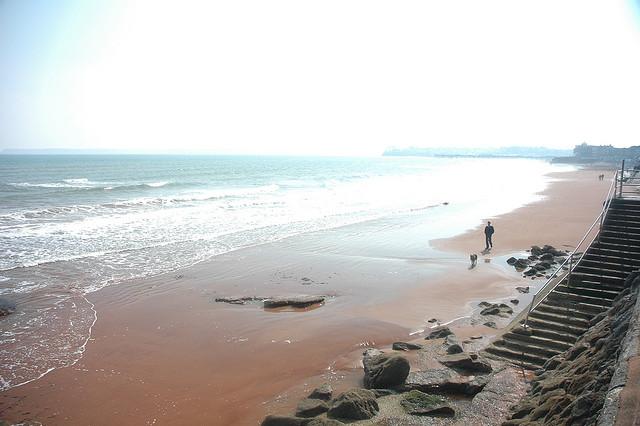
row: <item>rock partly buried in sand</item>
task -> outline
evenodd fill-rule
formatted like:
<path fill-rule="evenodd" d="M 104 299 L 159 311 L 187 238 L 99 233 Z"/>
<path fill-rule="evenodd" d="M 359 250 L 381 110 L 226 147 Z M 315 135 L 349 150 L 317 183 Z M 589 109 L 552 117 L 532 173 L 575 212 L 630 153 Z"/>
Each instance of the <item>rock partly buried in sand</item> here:
<path fill-rule="evenodd" d="M 530 287 L 528 286 L 524 287 L 516 287 L 516 290 L 519 292 L 524 294 L 529 293 L 530 289 Z"/>
<path fill-rule="evenodd" d="M 389 388 L 403 384 L 410 371 L 410 365 L 407 359 L 402 356 L 394 354 L 377 353 L 370 351 L 365 351 L 363 359 L 364 373 L 364 384 L 366 388 L 382 389 Z"/>
<path fill-rule="evenodd" d="M 503 303 L 498 304 L 492 304 L 484 309 L 479 313 L 482 315 L 494 315 L 505 316 L 513 313 L 513 309 L 509 306 Z"/>
<path fill-rule="evenodd" d="M 492 371 L 491 364 L 476 354 L 460 353 L 461 354 L 449 355 L 439 359 L 439 362 L 448 367 L 467 372 L 488 373 Z"/>
<path fill-rule="evenodd" d="M 463 352 L 463 348 L 457 337 L 452 334 L 445 337 L 445 345 L 448 346 L 446 350 L 448 354 L 454 354 L 461 353 Z"/>
<path fill-rule="evenodd" d="M 519 300 L 517 299 L 513 299 L 509 301 L 511 302 L 509 303 L 515 304 L 513 305 L 517 305 L 519 304 Z"/>
<path fill-rule="evenodd" d="M 215 298 L 215 302 L 219 302 L 233 304 L 243 305 L 247 303 L 253 301 L 262 300 L 265 298 L 259 298 L 255 296 L 231 296 L 229 297 L 221 297 Z"/>
<path fill-rule="evenodd" d="M 510 265 L 514 265 L 517 261 L 517 258 L 513 257 L 509 257 L 511 258 L 507 259 L 507 263 Z"/>
<path fill-rule="evenodd" d="M 404 395 L 400 403 L 407 413 L 414 415 L 419 415 L 445 417 L 453 417 L 455 413 L 454 409 L 449 406 L 446 399 L 442 397 L 434 395 L 429 395 L 417 390 L 412 390 Z"/>
<path fill-rule="evenodd" d="M 365 420 L 373 417 L 379 412 L 379 408 L 375 395 L 372 391 L 364 389 L 353 389 L 343 393 L 331 402 L 331 406 L 327 414 L 329 418 L 351 420 Z"/>
<path fill-rule="evenodd" d="M 530 263 L 531 262 L 527 259 L 520 258 L 522 259 L 518 259 L 513 265 L 515 267 L 519 269 L 523 269 L 527 268 Z"/>
<path fill-rule="evenodd" d="M 392 346 L 392 350 L 405 351 L 414 350 L 418 350 L 423 348 L 423 346 L 419 344 L 404 342 L 394 342 Z"/>
<path fill-rule="evenodd" d="M 449 335 L 453 334 L 453 332 L 446 326 L 441 326 L 436 328 L 431 331 L 429 335 L 425 337 L 425 340 L 429 340 L 441 338 L 444 338 Z"/>
<path fill-rule="evenodd" d="M 427 321 L 429 323 L 433 323 L 438 322 L 438 319 L 434 318 L 432 318 Z"/>
<path fill-rule="evenodd" d="M 497 328 L 497 324 L 493 321 L 488 321 L 482 324 L 484 325 L 484 326 L 492 328 Z"/>
<path fill-rule="evenodd" d="M 323 296 L 316 296 L 306 295 L 304 296 L 276 297 L 270 298 L 263 301 L 264 307 L 267 308 L 273 308 L 289 306 L 294 307 L 301 308 L 306 307 L 317 304 L 322 304 L 326 298 Z"/>
<path fill-rule="evenodd" d="M 308 398 L 313 399 L 317 399 L 327 401 L 331 399 L 333 392 L 333 388 L 327 383 L 325 383 L 315 389 L 309 394 Z"/>
<path fill-rule="evenodd" d="M 16 304 L 11 301 L 3 298 L 0 298 L 0 317 L 6 316 L 11 314 L 15 312 L 16 308 Z"/>
<path fill-rule="evenodd" d="M 424 371 L 412 372 L 409 375 L 403 388 L 405 390 L 412 390 L 414 389 L 429 393 L 441 393 L 462 394 L 472 396 L 481 391 L 488 381 L 490 376 L 486 375 L 462 375 L 450 369 L 446 368 L 444 369 L 432 369 Z"/>
<path fill-rule="evenodd" d="M 537 269 L 533 268 L 530 268 L 525 271 L 524 271 L 523 275 L 529 277 L 529 276 L 533 276 L 537 274 Z"/>
<path fill-rule="evenodd" d="M 323 413 L 328 411 L 329 407 L 328 402 L 318 399 L 307 398 L 300 401 L 297 406 L 295 415 L 298 417 L 305 417 L 303 418 L 315 417 Z"/>
<path fill-rule="evenodd" d="M 269 415 L 262 421 L 261 426 L 305 426 L 309 421 L 309 419 L 303 418 L 293 417 L 287 416 Z"/>

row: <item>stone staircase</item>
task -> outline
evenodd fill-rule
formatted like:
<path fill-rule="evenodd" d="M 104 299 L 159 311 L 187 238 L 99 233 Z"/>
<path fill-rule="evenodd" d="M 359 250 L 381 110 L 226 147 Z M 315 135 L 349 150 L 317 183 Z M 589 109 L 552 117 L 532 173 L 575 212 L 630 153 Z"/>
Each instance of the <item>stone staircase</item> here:
<path fill-rule="evenodd" d="M 524 319 L 485 349 L 486 355 L 507 360 L 526 369 L 539 369 L 549 358 L 570 348 L 587 329 L 591 319 L 611 306 L 613 300 L 624 287 L 623 283 L 629 273 L 640 268 L 640 198 L 613 198 L 606 214 L 601 231 L 574 267 L 569 280 L 565 277 L 529 314 L 525 329 Z"/>

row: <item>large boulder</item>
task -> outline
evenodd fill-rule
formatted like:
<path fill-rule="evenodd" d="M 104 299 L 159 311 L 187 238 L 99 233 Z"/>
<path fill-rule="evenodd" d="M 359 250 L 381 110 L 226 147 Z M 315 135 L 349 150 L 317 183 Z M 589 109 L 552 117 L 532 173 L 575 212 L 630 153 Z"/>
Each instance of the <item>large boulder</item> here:
<path fill-rule="evenodd" d="M 417 390 L 412 390 L 404 395 L 400 403 L 407 412 L 412 415 L 420 415 L 444 417 L 453 417 L 455 413 L 454 409 L 448 404 L 446 399 L 440 396 L 430 395 Z"/>
<path fill-rule="evenodd" d="M 490 363 L 476 354 L 472 353 L 459 353 L 461 354 L 448 355 L 438 360 L 445 366 L 466 372 L 473 373 L 488 373 L 492 371 L 492 367 Z"/>
<path fill-rule="evenodd" d="M 431 340 L 433 339 L 444 338 L 449 335 L 453 334 L 453 332 L 446 326 L 441 326 L 433 329 L 425 338 L 425 340 Z"/>
<path fill-rule="evenodd" d="M 372 391 L 364 389 L 352 389 L 342 394 L 332 401 L 331 406 L 328 412 L 328 417 L 334 419 L 357 420 L 365 420 L 373 417 L 379 412 L 379 408 L 375 395 Z"/>
<path fill-rule="evenodd" d="M 402 356 L 394 354 L 388 354 L 382 353 L 371 356 L 369 352 L 365 352 L 363 359 L 364 373 L 365 371 L 364 381 L 365 387 L 369 388 L 382 389 L 389 388 L 403 384 L 410 371 L 410 365 L 407 359 Z"/>

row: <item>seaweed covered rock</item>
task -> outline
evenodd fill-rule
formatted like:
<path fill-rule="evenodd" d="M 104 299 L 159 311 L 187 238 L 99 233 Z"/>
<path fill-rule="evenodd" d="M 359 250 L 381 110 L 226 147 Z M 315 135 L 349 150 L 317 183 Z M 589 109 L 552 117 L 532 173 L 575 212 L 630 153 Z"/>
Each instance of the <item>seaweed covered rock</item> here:
<path fill-rule="evenodd" d="M 444 338 L 449 335 L 453 334 L 453 332 L 446 326 L 441 326 L 433 329 L 425 338 L 425 340 L 431 340 L 440 338 Z"/>

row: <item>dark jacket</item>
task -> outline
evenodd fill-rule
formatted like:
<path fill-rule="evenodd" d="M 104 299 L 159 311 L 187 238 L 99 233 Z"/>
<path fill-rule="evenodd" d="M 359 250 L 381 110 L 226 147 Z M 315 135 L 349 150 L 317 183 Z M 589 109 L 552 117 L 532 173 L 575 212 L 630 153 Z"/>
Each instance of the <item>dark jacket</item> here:
<path fill-rule="evenodd" d="M 492 235 L 494 232 L 494 227 L 491 225 L 487 225 L 484 230 L 485 235 Z"/>

